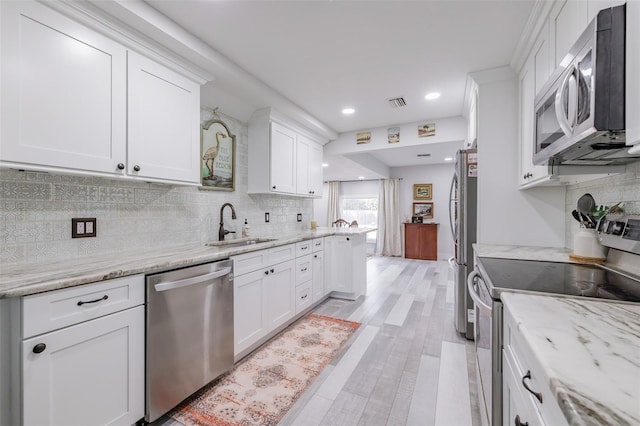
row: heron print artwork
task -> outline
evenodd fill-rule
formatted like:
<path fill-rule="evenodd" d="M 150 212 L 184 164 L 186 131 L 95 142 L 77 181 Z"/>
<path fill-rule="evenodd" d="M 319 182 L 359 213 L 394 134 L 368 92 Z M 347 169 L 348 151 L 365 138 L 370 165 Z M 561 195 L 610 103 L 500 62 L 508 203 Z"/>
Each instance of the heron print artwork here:
<path fill-rule="evenodd" d="M 203 189 L 234 191 L 235 181 L 235 135 L 231 134 L 228 128 L 223 122 L 218 119 L 214 119 L 205 123 L 201 128 L 201 180 Z"/>

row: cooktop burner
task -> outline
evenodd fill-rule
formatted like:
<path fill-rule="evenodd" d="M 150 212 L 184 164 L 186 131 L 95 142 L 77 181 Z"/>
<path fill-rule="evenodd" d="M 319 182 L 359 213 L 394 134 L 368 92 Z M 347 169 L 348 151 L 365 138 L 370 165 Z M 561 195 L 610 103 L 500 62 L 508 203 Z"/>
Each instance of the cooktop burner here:
<path fill-rule="evenodd" d="M 621 301 L 640 302 L 640 282 L 622 275 L 594 265 L 521 260 L 498 258 L 479 257 L 479 261 L 486 274 L 482 274 L 488 286 L 492 297 L 498 299 L 500 292 L 508 289 L 535 292 L 539 292 L 606 299 Z"/>

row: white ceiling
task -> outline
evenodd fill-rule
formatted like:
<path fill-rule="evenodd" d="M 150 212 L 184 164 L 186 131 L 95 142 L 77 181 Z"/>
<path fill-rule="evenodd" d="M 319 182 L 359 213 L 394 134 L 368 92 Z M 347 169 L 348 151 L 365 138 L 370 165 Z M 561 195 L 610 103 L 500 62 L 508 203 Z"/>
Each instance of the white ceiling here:
<path fill-rule="evenodd" d="M 148 4 L 181 26 L 248 73 L 338 133 L 461 115 L 467 74 L 473 72 L 509 64 L 534 2 L 530 0 L 411 1 L 250 1 L 147 0 Z M 203 99 L 218 106 L 224 113 L 246 121 L 254 108 L 263 107 L 264 98 L 255 97 L 230 76 L 211 70 L 216 78 L 203 89 Z M 398 147 L 375 156 L 389 166 L 415 164 L 415 156 L 405 155 L 407 148 Z M 386 99 L 403 95 L 408 105 L 402 108 L 390 108 Z M 443 95 L 436 101 L 424 100 L 425 93 L 437 91 Z M 340 111 L 345 106 L 353 106 L 357 113 L 345 117 Z"/>

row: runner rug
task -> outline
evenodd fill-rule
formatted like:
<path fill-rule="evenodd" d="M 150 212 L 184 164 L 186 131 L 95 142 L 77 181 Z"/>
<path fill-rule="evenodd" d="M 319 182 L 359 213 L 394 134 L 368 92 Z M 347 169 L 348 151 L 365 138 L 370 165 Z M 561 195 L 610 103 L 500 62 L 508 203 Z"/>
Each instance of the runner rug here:
<path fill-rule="evenodd" d="M 172 411 L 168 416 L 185 425 L 276 425 L 312 381 L 333 358 L 359 326 L 359 323 L 313 314 L 308 314 L 240 363 L 229 373 Z"/>

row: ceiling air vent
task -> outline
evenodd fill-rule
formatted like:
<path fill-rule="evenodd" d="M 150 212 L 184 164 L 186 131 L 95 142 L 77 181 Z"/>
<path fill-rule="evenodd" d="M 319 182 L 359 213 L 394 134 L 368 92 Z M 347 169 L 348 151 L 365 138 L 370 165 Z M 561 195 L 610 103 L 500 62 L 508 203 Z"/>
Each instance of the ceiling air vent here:
<path fill-rule="evenodd" d="M 399 107 L 403 107 L 406 106 L 406 102 L 404 98 L 402 97 L 394 97 L 396 98 L 392 98 L 388 99 L 389 104 L 390 106 L 395 108 Z"/>

